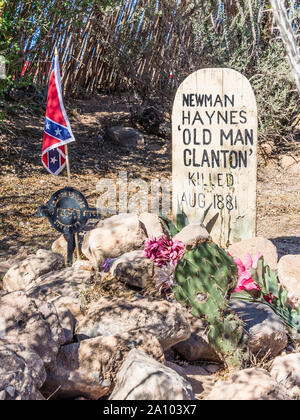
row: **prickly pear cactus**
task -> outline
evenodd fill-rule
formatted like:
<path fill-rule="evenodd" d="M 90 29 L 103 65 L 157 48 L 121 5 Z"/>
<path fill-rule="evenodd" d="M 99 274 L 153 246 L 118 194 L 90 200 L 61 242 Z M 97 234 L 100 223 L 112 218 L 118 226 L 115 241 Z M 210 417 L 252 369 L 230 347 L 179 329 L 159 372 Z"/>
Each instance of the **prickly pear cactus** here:
<path fill-rule="evenodd" d="M 207 319 L 210 323 L 214 323 L 221 318 L 228 305 L 227 297 L 234 289 L 237 276 L 237 268 L 231 257 L 221 248 L 211 242 L 206 242 L 191 251 L 186 253 L 181 261 L 178 262 L 175 272 L 177 283 L 175 290 L 176 299 L 191 306 L 193 315 L 197 317 L 205 315 Z"/>
<path fill-rule="evenodd" d="M 240 365 L 243 357 L 242 350 L 238 345 L 242 342 L 243 334 L 243 329 L 241 321 L 234 315 L 227 312 L 229 299 L 235 287 L 237 279 L 237 268 L 232 258 L 227 254 L 225 250 L 210 242 L 206 242 L 191 251 L 186 253 L 183 258 L 178 264 L 175 271 L 175 278 L 177 284 L 174 289 L 175 296 L 178 301 L 192 309 L 192 314 L 196 317 L 204 317 L 207 321 L 210 327 L 208 337 L 210 344 L 221 357 L 228 366 Z"/>
<path fill-rule="evenodd" d="M 218 323 L 212 324 L 211 323 L 208 335 L 208 339 L 211 346 L 218 353 L 220 357 L 228 367 L 241 367 L 242 362 L 249 359 L 249 354 L 246 345 L 247 337 L 244 333 L 243 325 L 240 319 L 234 314 L 226 314 Z"/>

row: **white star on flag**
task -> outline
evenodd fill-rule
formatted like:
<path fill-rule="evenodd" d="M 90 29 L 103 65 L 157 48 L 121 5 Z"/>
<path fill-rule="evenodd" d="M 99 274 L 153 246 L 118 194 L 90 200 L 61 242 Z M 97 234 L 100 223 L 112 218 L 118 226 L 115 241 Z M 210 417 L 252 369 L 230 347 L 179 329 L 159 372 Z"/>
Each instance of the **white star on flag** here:
<path fill-rule="evenodd" d="M 70 172 L 67 163 L 67 150 L 66 145 L 71 142 L 75 141 L 63 102 L 63 96 L 60 71 L 59 60 L 57 49 L 54 52 L 55 57 L 54 57 L 49 76 L 49 84 L 48 93 L 46 114 L 44 126 L 44 131 L 42 151 L 42 162 L 46 170 L 50 173 L 55 176 L 59 175 L 66 166 L 67 166 L 68 175 L 68 179 L 70 176 Z"/>

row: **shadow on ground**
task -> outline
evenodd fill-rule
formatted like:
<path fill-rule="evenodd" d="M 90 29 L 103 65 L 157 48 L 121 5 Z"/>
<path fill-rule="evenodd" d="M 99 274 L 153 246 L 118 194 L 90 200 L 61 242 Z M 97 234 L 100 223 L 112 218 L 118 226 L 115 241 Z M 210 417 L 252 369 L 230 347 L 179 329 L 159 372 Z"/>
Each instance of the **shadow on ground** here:
<path fill-rule="evenodd" d="M 300 255 L 300 237 L 296 236 L 291 236 L 289 237 L 282 237 L 274 238 L 270 239 L 277 249 L 279 260 L 282 256 L 287 255 Z"/>

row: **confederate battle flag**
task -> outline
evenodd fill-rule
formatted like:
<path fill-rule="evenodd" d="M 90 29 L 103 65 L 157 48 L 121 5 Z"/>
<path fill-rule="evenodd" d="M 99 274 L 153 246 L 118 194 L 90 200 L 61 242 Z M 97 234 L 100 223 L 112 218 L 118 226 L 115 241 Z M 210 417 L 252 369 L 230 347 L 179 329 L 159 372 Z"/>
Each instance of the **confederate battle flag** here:
<path fill-rule="evenodd" d="M 66 167 L 66 154 L 65 145 L 71 142 L 75 141 L 67 115 L 63 104 L 59 63 L 59 58 L 56 53 L 53 63 L 50 76 L 47 104 L 42 153 L 42 162 L 46 169 L 52 174 L 56 176 Z"/>

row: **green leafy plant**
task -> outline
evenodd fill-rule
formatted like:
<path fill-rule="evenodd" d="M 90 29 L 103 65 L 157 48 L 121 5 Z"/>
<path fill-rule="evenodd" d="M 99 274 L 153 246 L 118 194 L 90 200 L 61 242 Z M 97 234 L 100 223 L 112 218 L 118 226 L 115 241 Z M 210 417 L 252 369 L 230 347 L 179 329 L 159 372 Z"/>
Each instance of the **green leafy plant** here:
<path fill-rule="evenodd" d="M 160 215 L 160 217 L 168 231 L 172 237 L 176 235 L 180 232 L 187 226 L 189 225 L 189 222 L 187 217 L 185 213 L 183 212 L 181 213 L 176 215 L 176 222 L 174 223 L 168 218 L 166 216 Z"/>
<path fill-rule="evenodd" d="M 208 339 L 211 346 L 219 355 L 229 367 L 240 366 L 244 359 L 248 357 L 244 344 L 243 324 L 236 315 L 227 310 L 231 294 L 235 288 L 237 281 L 237 267 L 232 258 L 221 248 L 212 242 L 207 242 L 202 244 L 198 247 L 186 253 L 178 263 L 174 275 L 176 283 L 174 290 L 175 298 L 184 305 L 192 309 L 191 314 L 199 318 L 205 318 L 209 325 Z"/>
<path fill-rule="evenodd" d="M 286 326 L 295 330 L 300 334 L 300 304 L 298 307 L 294 307 L 290 304 L 287 291 L 279 282 L 276 272 L 267 265 L 265 266 L 263 256 L 258 261 L 256 270 L 255 268 L 249 268 L 252 275 L 253 282 L 257 287 L 258 289 L 240 291 L 232 295 L 232 299 L 261 303 L 268 306 L 282 319 Z"/>
<path fill-rule="evenodd" d="M 177 214 L 175 220 L 175 224 L 167 217 L 161 214 L 160 217 L 168 231 L 172 237 L 176 235 L 180 232 L 187 226 L 189 225 L 189 220 L 187 216 L 183 210 Z M 203 213 L 198 222 L 203 225 L 210 234 L 218 218 L 219 214 L 217 213 L 211 220 L 207 221 L 207 217 L 210 210 L 212 206 L 212 203 Z"/>

